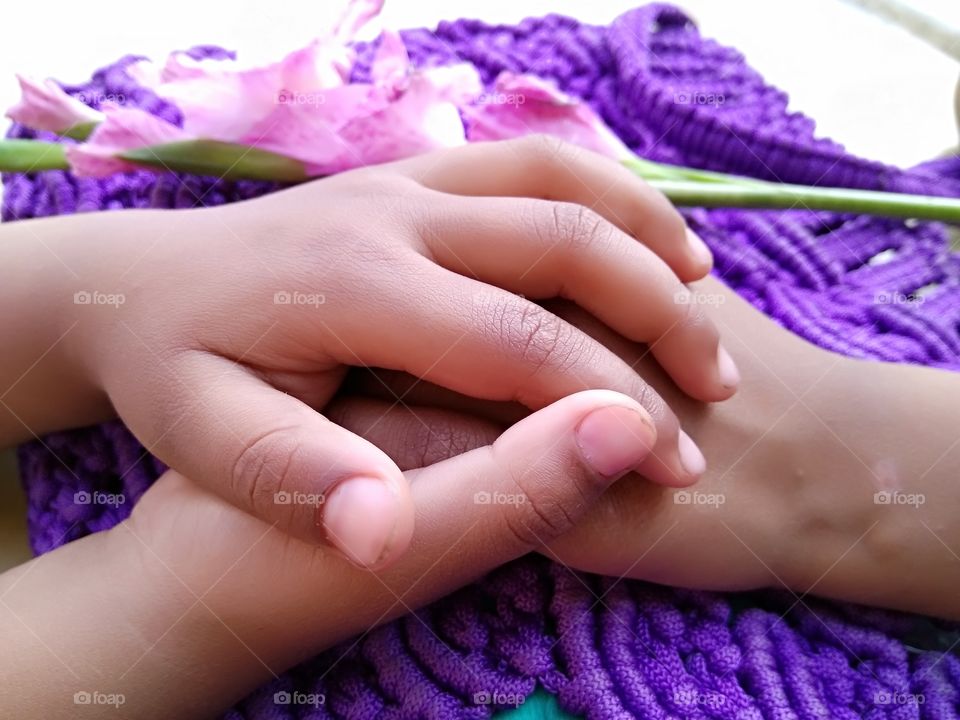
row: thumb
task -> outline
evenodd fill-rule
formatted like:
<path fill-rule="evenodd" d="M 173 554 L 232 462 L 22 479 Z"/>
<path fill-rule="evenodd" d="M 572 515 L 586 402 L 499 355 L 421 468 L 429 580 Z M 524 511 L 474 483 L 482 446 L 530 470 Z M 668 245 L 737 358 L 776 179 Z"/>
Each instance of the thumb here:
<path fill-rule="evenodd" d="M 241 627 L 259 628 L 267 616 L 276 632 L 260 634 L 264 647 L 254 645 L 257 657 L 271 658 L 271 667 L 287 666 L 316 651 L 439 598 L 568 530 L 613 481 L 643 462 L 657 440 L 653 422 L 643 407 L 629 397 L 611 391 L 595 390 L 568 396 L 516 423 L 491 444 L 406 474 L 417 513 L 410 550 L 383 572 L 371 573 L 313 551 L 301 543 L 279 543 L 261 524 L 240 513 L 248 522 L 231 523 L 229 509 L 218 509 L 207 493 L 175 496 L 176 502 L 211 518 L 200 523 L 176 514 L 189 528 L 196 525 L 208 531 L 209 559 L 200 561 L 204 574 L 226 550 L 228 557 L 260 537 L 225 573 L 218 569 L 212 575 L 218 578 L 204 599 L 216 615 L 225 607 Z M 192 483 L 175 481 L 177 475 L 171 472 L 140 502 L 139 533 L 149 517 L 158 514 L 164 487 L 188 493 Z M 189 577 L 198 561 L 195 553 L 176 553 L 163 564 L 175 567 L 178 576 Z M 438 431 L 451 418 L 436 417 Z M 222 527 L 232 528 L 223 541 Z M 643 482 L 637 478 L 625 478 L 623 482 Z"/>
<path fill-rule="evenodd" d="M 569 530 L 611 483 L 636 468 L 647 458 L 657 439 L 653 419 L 639 403 L 614 391 L 592 390 L 570 395 L 529 416 L 505 431 L 494 443 L 419 470 L 405 473 L 413 481 L 414 501 L 418 509 L 417 526 L 414 542 L 420 548 L 448 548 L 457 543 L 456 561 L 461 567 L 490 568 L 549 542 Z"/>
<path fill-rule="evenodd" d="M 277 390 L 240 365 L 211 355 L 195 355 L 180 371 L 181 386 L 194 396 L 181 416 L 158 424 L 165 430 L 155 443 L 146 443 L 165 462 L 238 507 L 292 535 L 312 543 L 332 545 L 359 566 L 379 569 L 395 561 L 408 547 L 415 517 L 407 482 L 397 465 L 374 444 L 339 426 L 294 397 Z"/>

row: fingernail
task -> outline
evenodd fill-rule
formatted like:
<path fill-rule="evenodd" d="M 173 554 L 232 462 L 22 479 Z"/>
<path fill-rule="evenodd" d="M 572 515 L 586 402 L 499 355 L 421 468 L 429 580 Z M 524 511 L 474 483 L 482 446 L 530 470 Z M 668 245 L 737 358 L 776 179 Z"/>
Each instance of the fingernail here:
<path fill-rule="evenodd" d="M 687 433 L 681 430 L 679 436 L 679 453 L 681 465 L 688 474 L 695 476 L 699 476 L 703 474 L 706 469 L 706 461 L 704 456 L 697 446 Z"/>
<path fill-rule="evenodd" d="M 328 541 L 343 552 L 352 562 L 365 567 L 373 566 L 384 557 L 395 530 L 399 517 L 399 498 L 386 481 L 378 478 L 358 476 L 342 481 L 327 497 L 324 503 L 319 509 L 319 518 Z"/>
<path fill-rule="evenodd" d="M 616 478 L 636 468 L 648 455 L 656 440 L 656 431 L 649 416 L 629 407 L 613 405 L 593 410 L 580 422 L 575 431 L 576 441 L 585 463 L 603 478 Z"/>
<path fill-rule="evenodd" d="M 687 231 L 687 239 L 692 253 L 700 262 L 708 265 L 712 265 L 713 261 L 712 253 L 709 248 L 701 238 L 694 232 L 688 228 Z"/>
<path fill-rule="evenodd" d="M 739 385 L 741 378 L 737 367 L 734 361 L 723 345 L 719 345 L 717 352 L 717 360 L 718 374 L 721 384 L 726 388 L 734 388 Z"/>

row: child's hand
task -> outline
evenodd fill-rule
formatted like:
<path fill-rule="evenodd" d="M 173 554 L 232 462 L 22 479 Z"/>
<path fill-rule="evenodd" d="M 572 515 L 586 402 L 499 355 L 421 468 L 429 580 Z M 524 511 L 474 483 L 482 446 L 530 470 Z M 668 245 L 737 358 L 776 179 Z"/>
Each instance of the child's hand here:
<path fill-rule="evenodd" d="M 806 593 L 952 618 L 960 617 L 956 589 L 960 584 L 960 533 L 955 518 L 960 445 L 956 431 L 960 389 L 956 374 L 930 368 L 865 361 L 844 357 L 812 345 L 772 320 L 713 278 L 695 284 L 693 290 L 720 299 L 710 313 L 731 341 L 743 369 L 743 388 L 731 401 L 709 407 L 685 397 L 646 356 L 646 349 L 624 338 L 569 302 L 549 302 L 548 309 L 588 334 L 638 370 L 661 393 L 705 451 L 710 466 L 694 487 L 681 491 L 627 477 L 614 484 L 573 529 L 541 549 L 546 556 L 573 568 L 616 577 L 633 577 L 666 585 L 718 590 L 787 586 L 801 603 Z M 399 374 L 378 372 L 374 381 L 362 376 L 327 408 L 330 418 L 375 443 L 405 468 L 446 458 L 444 438 L 453 438 L 459 454 L 482 445 L 527 414 L 519 405 L 476 401 Z M 393 393 L 402 393 L 415 413 L 392 404 Z M 410 448 L 424 448 L 424 459 Z"/>
<path fill-rule="evenodd" d="M 129 519 L 109 531 L 81 538 L 0 577 L 0 592 L 6 612 L 0 613 L 0 631 L 6 647 L 0 662 L 0 713 L 5 717 L 75 718 L 74 693 L 94 691 L 123 699 L 121 716 L 113 705 L 90 707 L 90 717 L 203 718 L 218 716 L 230 704 L 294 664 L 338 642 L 412 610 L 567 531 L 607 487 L 649 452 L 656 439 L 652 419 L 635 400 L 607 391 L 587 391 L 561 399 L 507 430 L 494 443 L 408 474 L 418 516 L 412 548 L 392 567 L 378 575 L 352 566 L 335 553 L 293 539 L 171 471 L 159 479 L 140 500 Z M 448 418 L 434 411 L 426 421 L 440 425 Z M 513 502 L 484 502 L 482 497 L 510 497 Z"/>
<path fill-rule="evenodd" d="M 737 590 L 781 584 L 781 578 L 795 580 L 795 570 L 811 553 L 810 542 L 781 542 L 784 527 L 806 541 L 808 527 L 843 525 L 825 518 L 838 515 L 836 497 L 819 502 L 815 510 L 806 509 L 805 495 L 823 496 L 816 484 L 837 485 L 826 463 L 813 467 L 809 459 L 830 455 L 831 431 L 818 422 L 796 423 L 793 415 L 809 419 L 811 414 L 797 398 L 813 403 L 806 391 L 820 386 L 839 358 L 808 344 L 769 319 L 712 278 L 696 284 L 694 290 L 723 299 L 710 314 L 728 332 L 743 357 L 745 385 L 733 400 L 708 407 L 683 395 L 646 356 L 645 348 L 626 339 L 569 302 L 549 302 L 547 307 L 619 356 L 658 389 L 704 449 L 711 465 L 695 485 L 687 489 L 670 488 L 628 477 L 613 485 L 573 529 L 538 549 L 549 558 L 579 570 L 617 577 L 632 577 L 667 585 L 718 590 Z M 329 418 L 379 446 L 404 469 L 439 461 L 484 445 L 528 414 L 518 405 L 473 400 L 399 373 L 379 371 L 358 376 L 326 409 Z M 409 407 L 397 407 L 391 400 L 401 394 Z M 810 435 L 810 423 L 820 434 Z"/>
<path fill-rule="evenodd" d="M 125 297 L 117 307 L 71 306 L 71 320 L 80 323 L 69 339 L 120 415 L 153 454 L 242 507 L 302 538 L 325 537 L 360 565 L 381 566 L 395 559 L 409 543 L 414 515 L 407 485 L 398 467 L 378 448 L 320 415 L 351 365 L 399 369 L 473 397 L 517 401 L 534 410 L 581 389 L 608 388 L 638 399 L 653 416 L 659 436 L 654 453 L 638 470 L 656 483 L 679 486 L 691 484 L 704 469 L 703 458 L 665 404 L 625 362 L 584 333 L 526 298 L 567 297 L 628 338 L 644 343 L 680 387 L 698 400 L 719 401 L 732 395 L 739 378 L 712 325 L 681 283 L 706 274 L 711 257 L 668 203 L 625 169 L 599 156 L 548 140 L 529 140 L 479 145 L 347 173 L 235 205 L 198 211 L 119 213 L 115 232 L 73 264 L 77 289 L 88 287 Z"/>

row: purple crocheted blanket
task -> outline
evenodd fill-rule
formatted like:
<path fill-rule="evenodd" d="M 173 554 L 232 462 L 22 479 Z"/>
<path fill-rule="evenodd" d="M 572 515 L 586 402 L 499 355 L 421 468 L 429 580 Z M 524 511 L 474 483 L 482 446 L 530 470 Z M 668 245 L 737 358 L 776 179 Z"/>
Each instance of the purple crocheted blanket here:
<path fill-rule="evenodd" d="M 473 702 L 474 693 L 494 688 L 505 694 L 529 695 L 538 684 L 557 695 L 564 710 L 595 720 L 619 718 L 956 718 L 960 713 L 960 660 L 948 650 L 951 637 L 921 618 L 768 592 L 729 595 L 695 592 L 579 574 L 534 556 L 500 569 L 473 586 L 315 658 L 254 693 L 227 714 L 231 718 L 482 718 L 492 711 Z M 787 95 L 766 84 L 737 52 L 702 37 L 681 10 L 656 4 L 626 14 L 607 27 L 588 26 L 558 15 L 501 27 L 463 20 L 403 34 L 414 60 L 423 65 L 469 59 L 489 82 L 501 71 L 531 72 L 555 80 L 564 91 L 587 99 L 631 148 L 652 159 L 797 183 L 960 195 L 960 158 L 940 160 L 906 171 L 850 156 L 835 142 L 815 138 L 813 120 L 787 110 Z M 686 215 L 716 254 L 716 273 L 759 308 L 813 343 L 851 356 L 960 368 L 960 258 L 949 253 L 944 227 L 932 224 L 796 211 L 693 210 Z M 163 469 L 117 422 L 57 435 L 24 446 L 20 454 L 33 548 L 40 553 L 119 522 L 132 506 L 75 505 L 74 492 L 100 490 L 138 498 Z M 49 173 L 5 176 L 4 220 L 127 207 L 176 208 L 229 202 L 270 191 L 268 184 L 138 172 L 99 180 Z M 88 84 L 66 88 L 89 97 L 116 95 L 178 123 L 178 111 L 132 81 L 125 72 L 130 56 L 97 72 Z M 280 690 L 325 694 L 324 707 L 277 705 L 272 698 Z M 923 304 L 877 301 L 936 285 Z M 365 74 L 372 48 L 364 46 L 357 73 Z M 193 49 L 195 56 L 223 55 L 223 50 L 206 47 Z M 33 137 L 29 130 L 15 126 L 12 136 Z M 924 702 L 883 702 L 907 695 Z M 723 702 L 688 702 L 706 694 Z M 712 95 L 723 103 L 698 104 Z"/>

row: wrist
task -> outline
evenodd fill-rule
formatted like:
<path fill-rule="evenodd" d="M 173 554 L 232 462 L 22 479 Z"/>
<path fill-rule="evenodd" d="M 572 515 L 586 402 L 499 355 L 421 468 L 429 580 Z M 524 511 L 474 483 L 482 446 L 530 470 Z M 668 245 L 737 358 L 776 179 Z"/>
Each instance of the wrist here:
<path fill-rule="evenodd" d="M 0 334 L 9 341 L 0 362 L 0 383 L 6 389 L 0 409 L 0 444 L 12 444 L 51 431 L 90 423 L 109 415 L 109 405 L 77 353 L 77 344 L 82 328 L 77 321 L 74 294 L 83 280 L 84 264 L 74 258 L 78 251 L 70 244 L 84 245 L 74 227 L 65 225 L 59 217 L 43 221 L 26 221 L 9 226 L 0 249 L 0 301 L 10 310 L 0 318 Z"/>
<path fill-rule="evenodd" d="M 9 611 L 0 621 L 7 651 L 0 662 L 5 688 L 16 688 L 16 692 L 0 693 L 4 716 L 74 717 L 78 704 L 93 704 L 92 697 L 98 698 L 97 704 L 112 711 L 121 706 L 128 712 L 131 687 L 122 675 L 144 650 L 144 637 L 136 632 L 139 624 L 130 620 L 149 606 L 150 599 L 127 568 L 123 550 L 107 533 L 98 533 L 72 542 L 0 576 L 0 592 Z"/>
<path fill-rule="evenodd" d="M 136 261 L 144 260 L 130 251 L 136 245 L 133 233 L 141 216 L 138 212 L 99 213 L 86 219 L 90 222 L 76 225 L 75 237 L 66 238 L 72 245 L 61 250 L 72 271 L 61 297 L 61 309 L 57 316 L 60 332 L 64 334 L 63 353 L 66 362 L 72 367 L 87 389 L 106 397 L 105 358 L 121 353 L 122 343 L 118 342 L 124 327 L 131 325 L 126 313 L 134 294 Z"/>
<path fill-rule="evenodd" d="M 874 538 L 869 536 L 874 514 L 871 448 L 861 445 L 850 425 L 850 418 L 836 412 L 837 400 L 860 408 L 871 403 L 869 395 L 860 394 L 858 384 L 850 382 L 860 370 L 859 363 L 818 349 L 818 366 L 828 369 L 820 375 L 818 382 L 799 397 L 799 410 L 790 414 L 778 466 L 785 479 L 778 487 L 781 509 L 777 540 L 776 572 L 782 582 L 795 592 L 843 596 L 847 594 L 846 580 L 853 569 L 864 562 Z M 859 412 L 855 414 L 860 423 L 871 422 L 872 413 L 863 418 Z M 841 564 L 845 571 L 836 571 Z"/>
<path fill-rule="evenodd" d="M 215 717 L 249 691 L 270 678 L 270 672 L 240 638 L 244 634 L 231 618 L 220 615 L 207 596 L 215 581 L 206 579 L 201 584 L 188 568 L 165 556 L 164 548 L 149 534 L 136 535 L 143 530 L 128 519 L 104 534 L 103 554 L 109 558 L 99 578 L 102 607 L 107 608 L 112 634 L 95 636 L 85 653 L 107 655 L 90 676 L 120 678 L 116 687 L 109 691 L 124 694 L 124 715 L 149 720 L 171 717 L 189 719 Z"/>
<path fill-rule="evenodd" d="M 945 616 L 957 616 L 954 598 L 960 571 L 960 562 L 952 549 L 958 547 L 949 499 L 954 496 L 952 476 L 944 484 L 936 473 L 938 457 L 943 468 L 951 467 L 949 453 L 955 452 L 955 431 L 951 429 L 951 410 L 940 416 L 930 404 L 916 402 L 927 379 L 937 386 L 931 396 L 948 397 L 953 379 L 946 373 L 902 365 L 833 358 L 831 369 L 805 401 L 810 417 L 807 427 L 814 434 L 793 442 L 798 451 L 787 467 L 800 470 L 798 490 L 786 497 L 788 513 L 781 532 L 777 572 L 792 590 L 865 604 Z"/>

